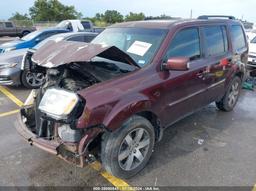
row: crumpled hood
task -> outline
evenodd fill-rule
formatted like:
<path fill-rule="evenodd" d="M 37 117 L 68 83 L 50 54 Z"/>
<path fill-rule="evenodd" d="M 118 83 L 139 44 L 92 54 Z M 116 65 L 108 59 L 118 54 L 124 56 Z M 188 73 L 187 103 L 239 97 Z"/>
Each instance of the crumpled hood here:
<path fill-rule="evenodd" d="M 0 65 L 4 63 L 8 63 L 13 62 L 20 63 L 22 61 L 23 57 L 26 53 L 28 49 L 19 49 L 17 50 L 13 50 L 15 51 L 8 52 L 1 54 L 0 55 Z"/>
<path fill-rule="evenodd" d="M 35 52 L 32 58 L 33 62 L 41 66 L 49 68 L 57 67 L 61 65 L 76 62 L 90 62 L 92 58 L 96 57 L 96 56 L 112 60 L 126 63 L 131 65 L 138 66 L 134 60 L 127 54 L 121 50 L 114 46 L 106 46 L 98 44 L 91 44 L 80 42 L 63 41 L 57 42 L 52 41 L 47 43 Z"/>

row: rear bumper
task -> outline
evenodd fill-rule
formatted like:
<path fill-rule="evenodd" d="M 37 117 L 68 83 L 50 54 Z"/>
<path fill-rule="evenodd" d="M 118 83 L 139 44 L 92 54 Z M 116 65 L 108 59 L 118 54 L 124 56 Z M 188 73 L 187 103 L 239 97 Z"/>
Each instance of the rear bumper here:
<path fill-rule="evenodd" d="M 68 162 L 76 165 L 80 167 L 84 167 L 86 163 L 86 159 L 87 159 L 89 155 L 88 152 L 88 147 L 92 140 L 97 136 L 99 131 L 95 130 L 93 131 L 89 130 L 87 134 L 83 137 L 79 143 L 64 143 L 60 141 L 52 140 L 47 140 L 43 138 L 38 137 L 37 135 L 30 131 L 30 130 L 23 121 L 23 120 L 27 120 L 22 116 L 20 112 L 17 117 L 17 122 L 16 120 L 15 126 L 18 132 L 31 146 L 35 146 L 47 152 L 57 156 L 64 160 Z"/>

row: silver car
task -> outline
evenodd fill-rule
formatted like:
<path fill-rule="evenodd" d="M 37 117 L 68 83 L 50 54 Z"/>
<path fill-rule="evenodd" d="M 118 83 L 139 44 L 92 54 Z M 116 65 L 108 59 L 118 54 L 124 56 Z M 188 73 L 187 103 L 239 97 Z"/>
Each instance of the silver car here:
<path fill-rule="evenodd" d="M 28 88 L 37 88 L 41 86 L 44 81 L 44 75 L 41 73 L 33 73 L 24 65 L 25 59 L 30 59 L 34 52 L 45 44 L 50 41 L 71 41 L 86 42 L 88 43 L 96 37 L 98 33 L 86 32 L 77 32 L 75 33 L 64 33 L 55 35 L 43 41 L 36 46 L 32 49 L 22 49 L 4 53 L 4 54 L 0 55 L 0 85 L 10 85 L 14 86 L 22 85 Z"/>

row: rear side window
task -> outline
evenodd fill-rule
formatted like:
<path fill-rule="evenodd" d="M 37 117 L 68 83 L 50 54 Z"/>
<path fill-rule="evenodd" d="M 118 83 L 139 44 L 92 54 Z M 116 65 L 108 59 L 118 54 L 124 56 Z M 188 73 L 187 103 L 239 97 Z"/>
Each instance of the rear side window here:
<path fill-rule="evenodd" d="M 80 42 L 84 42 L 84 37 L 82 36 L 74 36 L 70 38 L 66 41 L 73 41 Z"/>
<path fill-rule="evenodd" d="M 83 21 L 81 22 L 85 30 L 86 29 L 91 29 L 91 25 L 90 22 L 86 21 Z"/>
<path fill-rule="evenodd" d="M 242 27 L 239 25 L 235 25 L 231 26 L 231 32 L 233 43 L 233 47 L 234 45 L 235 50 L 240 50 L 246 47 L 246 42 Z"/>
<path fill-rule="evenodd" d="M 88 43 L 92 41 L 95 37 L 96 36 L 85 36 L 85 42 L 89 42 Z"/>
<path fill-rule="evenodd" d="M 166 60 L 173 57 L 186 57 L 191 59 L 189 60 L 193 60 L 199 58 L 200 58 L 201 54 L 200 49 L 200 41 L 198 28 L 190 28 L 182 30 L 176 34 L 171 43 L 167 51 L 164 61 L 168 61 Z"/>
<path fill-rule="evenodd" d="M 254 37 L 251 41 L 251 43 L 256 43 L 256 37 Z"/>
<path fill-rule="evenodd" d="M 14 25 L 10 22 L 6 22 L 5 24 L 6 28 L 12 28 L 13 26 Z"/>
<path fill-rule="evenodd" d="M 208 56 L 213 56 L 217 55 L 222 54 L 228 51 L 228 44 L 226 28 L 225 26 L 210 26 L 208 27 L 204 27 L 204 31 L 206 44 L 206 48 Z"/>

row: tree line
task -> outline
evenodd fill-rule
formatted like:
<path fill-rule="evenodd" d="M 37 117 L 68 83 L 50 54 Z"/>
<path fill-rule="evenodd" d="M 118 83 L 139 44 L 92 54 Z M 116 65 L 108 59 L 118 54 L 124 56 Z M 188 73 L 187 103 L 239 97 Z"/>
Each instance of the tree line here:
<path fill-rule="evenodd" d="M 144 13 L 135 13 L 131 12 L 127 15 L 123 15 L 119 12 L 115 10 L 107 10 L 103 13 L 96 13 L 94 17 L 83 17 L 82 13 L 77 11 L 74 6 L 68 6 L 63 4 L 57 0 L 36 0 L 33 6 L 29 8 L 29 14 L 22 14 L 18 12 L 14 13 L 8 20 L 23 21 L 32 21 L 36 22 L 41 21 L 46 21 L 50 22 L 53 21 L 58 22 L 63 20 L 72 19 L 85 19 L 90 20 L 97 26 L 101 26 L 103 27 L 107 25 L 119 22 L 128 21 L 134 21 L 152 19 L 172 19 L 173 17 L 162 15 L 155 17 L 150 16 L 146 17 Z"/>

